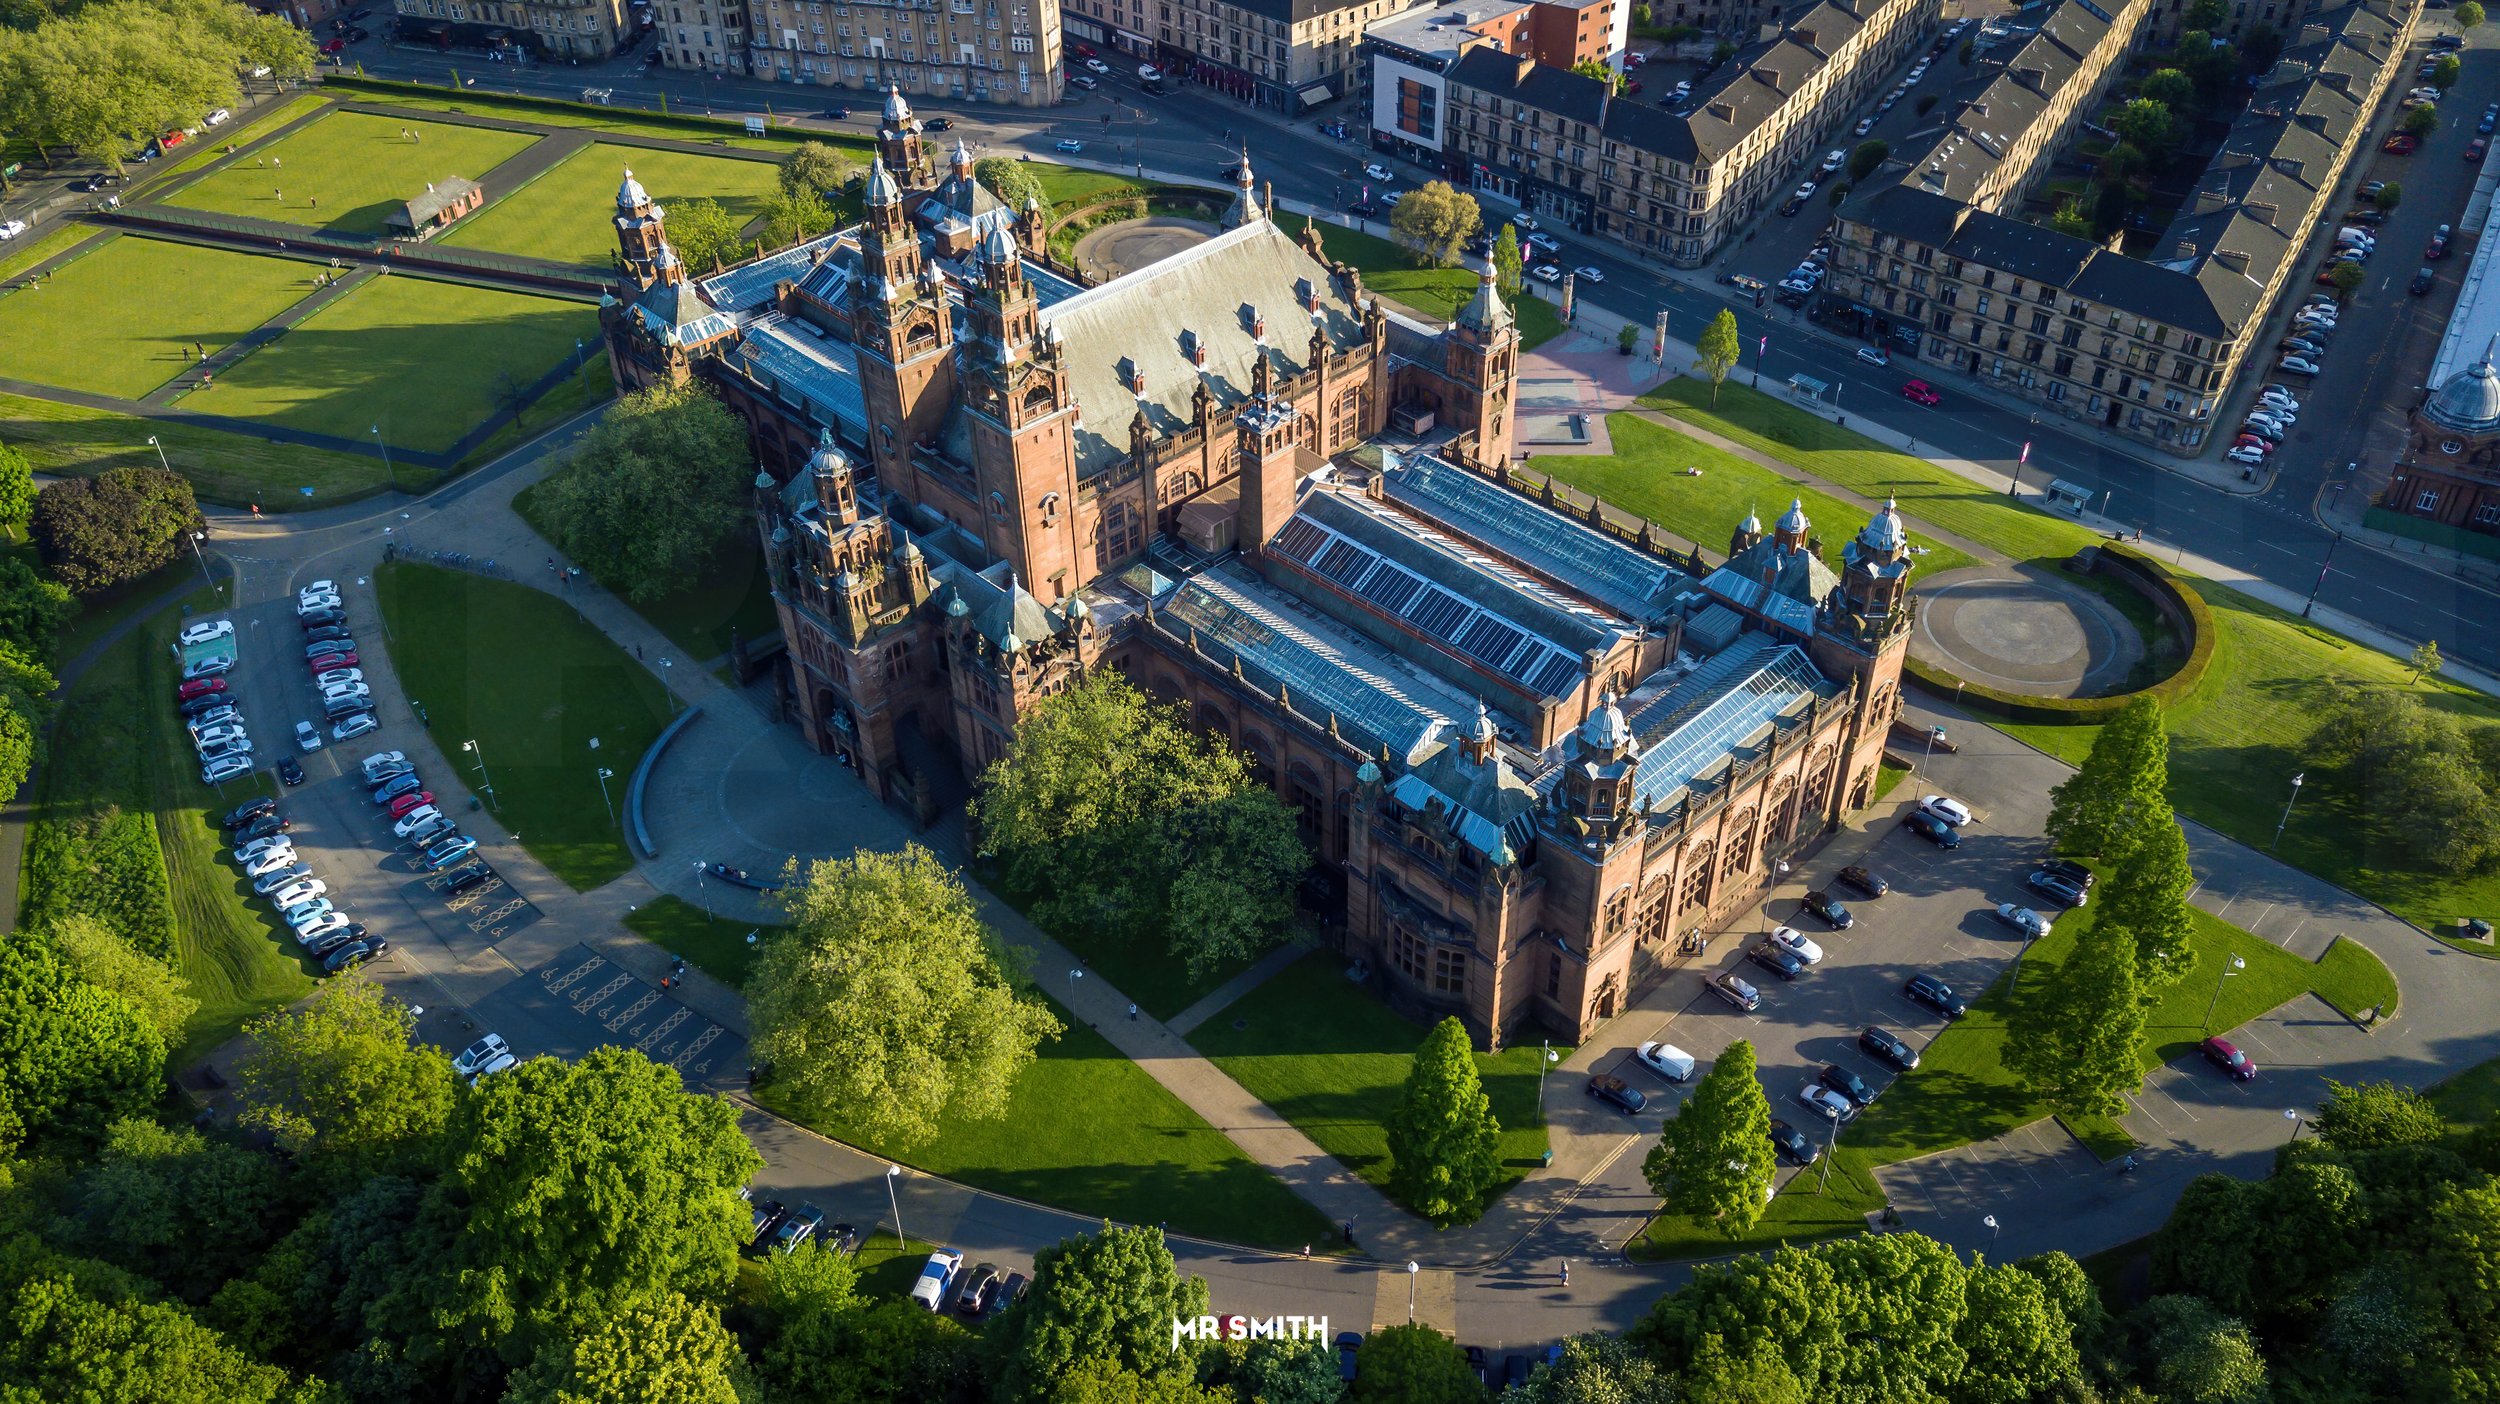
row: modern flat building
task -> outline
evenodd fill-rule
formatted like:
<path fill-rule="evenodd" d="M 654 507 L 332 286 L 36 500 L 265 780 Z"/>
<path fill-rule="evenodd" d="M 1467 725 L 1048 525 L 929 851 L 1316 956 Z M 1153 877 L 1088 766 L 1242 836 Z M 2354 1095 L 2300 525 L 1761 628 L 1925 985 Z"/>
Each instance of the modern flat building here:
<path fill-rule="evenodd" d="M 1897 168 L 1842 206 L 1831 280 L 1822 293 L 1817 317 L 1978 378 L 1998 390 L 2187 456 L 2203 450 L 2214 436 L 2211 419 L 2243 369 L 2270 370 L 2276 357 L 2266 328 L 2286 290 L 2305 287 L 2311 271 L 2300 251 L 2332 212 L 2348 163 L 2402 59 L 2413 7 L 2370 0 L 2314 15 L 2258 87 L 2167 230 L 2140 258 L 1927 189 L 1918 172 Z M 2001 183 L 1998 199 L 2011 199 L 2021 181 Z"/>
<path fill-rule="evenodd" d="M 1566 225 L 1690 267 L 1706 263 L 1748 220 L 1787 194 L 1809 154 L 1819 154 L 1842 129 L 1843 119 L 1882 85 L 1888 72 L 1936 26 L 1940 0 L 1819 0 L 1764 37 L 1740 49 L 1675 109 L 1611 96 L 1606 83 L 1482 46 L 1465 51 L 1449 73 L 1448 157 L 1468 187 Z"/>
<path fill-rule="evenodd" d="M 613 57 L 634 34 L 622 0 L 394 0 L 397 28 L 402 38 L 477 47 L 519 46 L 540 58 L 600 61 Z"/>
<path fill-rule="evenodd" d="M 1361 53 L 1362 84 L 1357 93 L 1368 119 L 1374 148 L 1439 168 L 1445 164 L 1446 76 L 1464 52 L 1481 46 L 1565 70 L 1585 62 L 1608 63 L 1620 71 L 1628 38 L 1628 6 L 1611 0 L 1585 5 L 1549 3 L 1545 0 L 1502 0 L 1454 8 L 1425 7 L 1379 22 L 1366 30 Z"/>
<path fill-rule="evenodd" d="M 867 183 L 865 223 L 696 281 L 667 246 L 664 212 L 629 175 L 614 201 L 620 273 L 600 313 L 621 386 L 701 379 L 750 424 L 758 459 L 755 513 L 784 640 L 784 714 L 881 797 L 929 818 L 1010 745 L 1020 718 L 1091 669 L 1112 668 L 1241 752 L 1291 809 L 1317 862 L 1303 899 L 1339 956 L 1397 1006 L 1425 1018 L 1454 1013 L 1489 1047 L 1547 1032 L 1576 1040 L 1697 955 L 1775 882 L 1779 863 L 1870 801 L 1910 627 L 1908 538 L 1889 505 L 1833 551 L 1796 505 L 1767 533 L 1747 520 L 1721 566 L 1566 513 L 1510 474 L 1519 336 L 1490 269 L 1447 325 L 1395 313 L 1311 231 L 1289 236 L 1266 216 L 1245 170 L 1219 234 L 1154 264 L 1087 288 L 1046 266 L 1039 219 L 946 194 L 914 127 L 889 120 Z"/>
<path fill-rule="evenodd" d="M 1359 51 L 1366 28 L 1385 18 L 1418 8 L 1413 0 L 1241 0 L 1067 0 L 1063 22 L 1070 35 L 1158 68 L 1176 79 L 1210 87 L 1255 106 L 1291 114 L 1352 93 L 1362 84 Z M 1599 0 L 1609 10 L 1627 0 Z"/>
<path fill-rule="evenodd" d="M 1020 106 L 1053 106 L 1063 94 L 1059 0 L 886 0 L 882 3 L 829 3 L 825 0 L 745 0 L 751 23 L 742 31 L 747 69 L 756 77 L 805 85 L 877 92 L 898 88 L 907 95 Z"/>

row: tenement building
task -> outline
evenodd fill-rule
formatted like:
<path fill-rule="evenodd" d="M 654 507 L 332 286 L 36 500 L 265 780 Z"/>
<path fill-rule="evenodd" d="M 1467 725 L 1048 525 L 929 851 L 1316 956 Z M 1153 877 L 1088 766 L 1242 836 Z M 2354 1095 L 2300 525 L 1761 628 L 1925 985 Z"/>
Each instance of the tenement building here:
<path fill-rule="evenodd" d="M 907 94 L 1025 106 L 1053 106 L 1063 94 L 1059 0 L 845 0 L 739 0 L 751 22 L 738 32 L 739 59 L 755 77 L 815 86 L 877 91 L 897 86 Z"/>
<path fill-rule="evenodd" d="M 394 0 L 396 29 L 403 38 L 427 42 L 481 46 L 518 45 L 540 58 L 603 62 L 620 51 L 634 33 L 621 0 Z M 292 8 L 282 13 L 304 13 L 318 20 L 325 9 L 299 10 Z"/>
<path fill-rule="evenodd" d="M 1155 67 L 1173 77 L 1210 87 L 1253 105 L 1290 114 L 1353 92 L 1359 81 L 1358 51 L 1367 26 L 1415 7 L 1415 0 L 1069 0 L 1064 21 L 1069 34 Z M 1627 0 L 1594 0 L 1598 6 L 1628 15 Z"/>
<path fill-rule="evenodd" d="M 1452 174 L 1479 192 L 1510 201 L 1578 231 L 1605 237 L 1687 267 L 1705 264 L 1749 219 L 1786 194 L 1797 168 L 1842 129 L 1845 117 L 1882 85 L 1888 73 L 1938 22 L 1940 0 L 1817 0 L 1764 37 L 1740 49 L 1674 110 L 1610 95 L 1608 84 L 1484 46 L 1467 50 L 1446 76 L 1450 110 L 1444 144 Z"/>
<path fill-rule="evenodd" d="M 1445 170 L 1452 178 L 1463 179 L 1466 171 L 1446 169 L 1444 138 L 1447 105 L 1446 76 L 1464 53 L 1480 46 L 1564 70 L 1583 62 L 1611 63 L 1620 71 L 1628 35 L 1628 5 L 1606 0 L 1574 5 L 1546 0 L 1499 0 L 1454 10 L 1440 7 L 1412 9 L 1367 28 L 1358 61 L 1362 80 L 1359 89 L 1375 148 Z"/>
<path fill-rule="evenodd" d="M 2243 368 L 2270 369 L 2274 355 L 2265 328 L 2279 300 L 2308 276 L 2300 249 L 2333 212 L 2337 188 L 2403 53 L 2413 11 L 2367 0 L 2313 15 L 2256 89 L 2169 227 L 2136 257 L 1957 197 L 1955 188 L 2011 201 L 2025 182 L 1935 171 L 1936 160 L 1967 161 L 1973 141 L 1920 151 L 1918 166 L 1891 165 L 1841 207 L 1832 277 L 1816 310 L 1819 317 L 1978 378 L 1994 389 L 2187 455 L 2207 445 L 2212 415 Z"/>
<path fill-rule="evenodd" d="M 1577 1039 L 1765 894 L 1780 861 L 1870 799 L 1910 625 L 1908 540 L 1889 506 L 1834 547 L 1794 504 L 1768 533 L 1748 519 L 1720 565 L 1556 507 L 1510 474 L 1519 335 L 1489 267 L 1449 324 L 1426 322 L 1386 304 L 1310 230 L 1293 237 L 1270 220 L 1246 170 L 1220 233 L 1164 260 L 1090 287 L 1047 267 L 1042 212 L 950 202 L 900 101 L 867 180 L 864 223 L 699 280 L 668 249 L 664 212 L 630 176 L 616 195 L 621 270 L 601 315 L 621 385 L 704 381 L 753 427 L 756 514 L 787 652 L 785 714 L 880 797 L 926 814 L 1009 746 L 1020 717 L 1091 669 L 1111 666 L 1242 751 L 1293 810 L 1324 879 L 1304 894 L 1350 968 L 1417 1015 L 1456 1013 L 1488 1044 L 1547 1031 Z"/>

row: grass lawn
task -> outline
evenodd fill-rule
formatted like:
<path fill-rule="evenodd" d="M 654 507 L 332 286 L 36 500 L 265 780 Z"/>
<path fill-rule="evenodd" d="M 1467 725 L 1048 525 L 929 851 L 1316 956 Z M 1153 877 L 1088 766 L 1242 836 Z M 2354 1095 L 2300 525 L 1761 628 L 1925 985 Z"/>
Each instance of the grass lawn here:
<path fill-rule="evenodd" d="M 1733 1241 L 1693 1220 L 1661 1215 L 1631 1247 L 1637 1256 L 1661 1258 L 1717 1253 L 1854 1231 L 1885 1202 L 1871 1172 L 1881 1166 L 1999 1135 L 2049 1115 L 2003 1064 L 2007 1004 L 2019 996 L 2003 978 L 1923 1050 L 1920 1067 L 1897 1080 L 1842 1134 L 1827 1193 L 1814 1193 L 1816 1171 L 1797 1177 L 1752 1231 Z M 2190 1053 L 2206 1034 L 2205 1013 L 2219 973 L 2233 954 L 2247 961 L 2247 969 L 2225 982 L 2213 1013 L 2213 1031 L 2227 1031 L 2312 990 L 2347 1014 L 2396 999 L 2394 979 L 2374 955 L 2355 943 L 2338 941 L 2315 966 L 2228 923 L 2195 911 L 2197 964 L 2148 1014 L 2140 1060 L 2146 1071 Z M 2035 944 L 2022 963 L 2021 989 L 2032 989 L 2067 955 L 2100 908 L 2088 907 L 2059 917 L 2054 933 Z M 2114 1122 L 2082 1118 L 2068 1126 L 2103 1158 L 2125 1152 L 2130 1142 Z"/>
<path fill-rule="evenodd" d="M 276 107 L 263 107 L 242 117 L 239 121 L 210 131 L 187 156 L 167 167 L 142 169 L 138 174 L 152 178 L 152 182 L 161 182 L 208 166 L 223 157 L 226 144 L 239 143 L 245 132 L 255 129 L 274 130 L 329 105 L 331 99 L 325 95 L 314 93 L 299 95 Z"/>
<path fill-rule="evenodd" d="M 228 785 L 224 796 L 198 783 L 189 742 L 170 703 L 175 671 L 167 645 L 180 624 L 180 612 L 168 609 L 106 652 L 70 693 L 37 789 L 22 878 L 23 919 L 30 928 L 62 913 L 96 915 L 136 947 L 172 962 L 200 1004 L 171 1060 L 178 1069 L 235 1035 L 245 1021 L 311 991 L 307 965 L 225 855 L 215 818 L 250 794 L 275 788 L 264 772 Z M 198 611 L 217 609 L 220 601 L 203 588 L 183 601 Z"/>
<path fill-rule="evenodd" d="M 947 1120 L 927 1144 L 885 1145 L 836 1120 L 807 1122 L 824 1134 L 931 1174 L 1088 1215 L 1146 1224 L 1168 1222 L 1173 1232 L 1273 1248 L 1323 1242 L 1332 1230 L 1320 1215 L 1110 1044 L 1053 1003 L 1068 1030 L 1044 1048 L 1018 1079 L 1003 1118 L 991 1121 Z M 789 1115 L 766 1082 L 757 1099 L 778 1114 Z"/>
<path fill-rule="evenodd" d="M 282 221 L 357 235 L 383 235 L 388 216 L 435 181 L 454 176 L 476 180 L 541 139 L 537 134 L 341 111 L 336 111 L 167 197 L 165 203 L 179 207 Z M 402 138 L 403 129 L 416 132 L 415 142 Z"/>
<path fill-rule="evenodd" d="M 680 141 L 706 141 L 722 146 L 783 154 L 800 141 L 817 140 L 838 147 L 865 165 L 874 151 L 872 133 L 879 107 L 873 101 L 858 109 L 862 129 L 858 134 L 772 126 L 768 137 L 749 136 L 738 119 L 708 119 L 697 113 L 659 114 L 502 94 L 426 90 L 412 85 L 357 77 L 328 78 L 323 85 L 344 97 L 424 111 L 455 114 L 469 113 L 561 127 L 576 127 L 610 134 Z"/>
<path fill-rule="evenodd" d="M 460 783 L 479 790 L 475 758 L 460 754 L 463 741 L 476 740 L 498 797 L 497 816 L 539 861 L 577 890 L 591 890 L 630 869 L 633 858 L 602 800 L 594 763 L 603 755 L 620 777 L 648 748 L 672 712 L 660 684 L 564 602 L 535 589 L 410 562 L 386 562 L 374 573 L 393 661 L 407 695 L 424 700 L 440 743 L 458 768 Z"/>
<path fill-rule="evenodd" d="M 57 270 L 41 287 L 0 295 L 0 375 L 59 387 L 133 399 L 143 397 L 197 361 L 190 347 L 203 342 L 212 354 L 263 324 L 310 293 L 315 265 L 289 259 L 237 253 L 163 240 L 123 237 L 99 245 Z"/>
<path fill-rule="evenodd" d="M 702 907 L 665 893 L 655 901 L 642 904 L 626 916 L 625 925 L 639 935 L 697 967 L 733 989 L 742 989 L 753 965 L 757 947 L 750 946 L 745 938 L 751 933 L 759 933 L 759 943 L 785 928 L 781 926 L 713 918 Z"/>
<path fill-rule="evenodd" d="M 1912 773 L 1909 768 L 1897 765 L 1888 757 L 1879 762 L 1879 771 L 1874 792 L 1875 802 L 1880 803 Z"/>
<path fill-rule="evenodd" d="M 2246 843 L 2266 845 L 2289 794 L 2287 778 L 2298 771 L 2310 780 L 2277 851 L 2284 860 L 2361 894 L 2435 933 L 2450 931 L 2460 916 L 2500 917 L 2500 870 L 2448 876 L 2411 868 L 2356 786 L 2316 765 L 2306 743 L 2324 717 L 2322 703 L 2341 682 L 2387 689 L 2406 688 L 2412 671 L 2404 662 L 2330 633 L 2223 585 L 2198 583 L 2217 621 L 2218 643 L 2206 681 L 2164 713 L 2172 737 L 2171 798 L 2178 811 Z M 1711 411 L 1707 382 L 1680 377 L 1643 397 L 1643 403 L 1795 464 L 1810 474 L 1870 496 L 1897 495 L 1912 523 L 1927 522 L 2021 560 L 2051 564 L 2100 539 L 2081 525 L 2009 500 L 2000 492 L 1733 383 Z M 2411 689 L 2426 705 L 2474 723 L 2500 722 L 2500 702 L 2433 678 Z M 2003 729 L 2069 762 L 2081 762 L 2098 731 L 2090 726 L 2006 725 Z M 2105 594 L 2123 608 L 2142 608 L 2120 592 Z"/>
<path fill-rule="evenodd" d="M 92 475 L 118 468 L 156 466 L 160 447 L 168 465 L 192 482 L 201 499 L 233 505 L 259 503 L 265 512 L 324 508 L 382 491 L 390 484 L 381 458 L 288 443 L 169 421 L 157 421 L 53 401 L 0 394 L 0 440 L 25 453 L 39 473 Z M 441 475 L 422 467 L 399 464 L 399 484 L 413 492 L 435 484 Z"/>
<path fill-rule="evenodd" d="M 574 414 L 604 404 L 615 397 L 615 387 L 605 350 L 590 354 L 580 372 L 559 382 L 541 398 L 529 405 L 517 420 L 506 422 L 469 450 L 451 471 L 462 472 L 484 465 Z"/>
<path fill-rule="evenodd" d="M 1224 1071 L 1363 1179 L 1385 1188 L 1390 1175 L 1384 1123 L 1397 1105 L 1415 1051 L 1428 1031 L 1393 1012 L 1369 993 L 1345 979 L 1334 956 L 1314 951 L 1195 1030 L 1190 1041 Z M 1536 1167 L 1549 1144 L 1538 1096 L 1543 1049 L 1523 1046 L 1476 1058 L 1501 1133 L 1502 1190 Z"/>
<path fill-rule="evenodd" d="M 1079 169 L 1048 162 L 1024 163 L 1023 169 L 1040 185 L 1043 200 L 1056 209 L 1082 204 L 1101 197 L 1126 192 L 1142 192 L 1144 188 L 1140 182 L 1119 174 Z"/>
<path fill-rule="evenodd" d="M 1429 318 L 1448 321 L 1475 292 L 1481 277 L 1472 268 L 1417 268 L 1414 256 L 1387 239 L 1323 222 L 1323 248 L 1329 258 L 1350 263 L 1362 272 L 1366 289 L 1381 294 Z M 1526 294 L 1513 302 L 1523 350 L 1533 349 L 1563 330 L 1557 308 Z M 1290 214 L 1277 216 L 1279 226 L 1296 235 L 1307 220 Z"/>
<path fill-rule="evenodd" d="M 778 166 L 770 160 L 706 155 L 602 143 L 590 145 L 456 226 L 438 242 L 569 263 L 608 267 L 616 250 L 615 195 L 627 167 L 661 205 L 700 197 L 715 199 L 741 225 L 757 216 L 778 178 Z"/>
<path fill-rule="evenodd" d="M 1838 546 L 1865 525 L 1869 513 L 1731 454 L 1633 414 L 1608 415 L 1608 428 L 1616 451 L 1610 455 L 1541 455 L 1528 460 L 1527 468 L 1604 499 L 1611 506 L 1643 516 L 1715 553 L 1722 553 L 1734 528 L 1750 511 L 1767 523 L 1776 519 L 1793 499 L 1801 499 L 1832 560 L 1838 559 Z M 1917 558 L 1918 570 L 1931 574 L 1977 564 L 1968 554 L 1915 530 L 1911 541 L 1928 552 Z M 1697 466 L 1703 470 L 1699 477 L 1685 475 L 1684 468 Z"/>
<path fill-rule="evenodd" d="M 760 545 L 750 533 L 741 532 L 720 563 L 671 594 L 647 605 L 633 605 L 636 611 L 699 662 L 727 654 L 732 634 L 751 644 L 777 632 L 779 623 L 772 601 Z M 542 538 L 553 544 L 554 537 L 537 511 L 546 482 L 574 468 L 565 468 L 516 494 L 512 506 Z"/>
<path fill-rule="evenodd" d="M 180 408 L 364 441 L 375 423 L 392 446 L 441 453 L 546 371 L 572 361 L 576 341 L 598 343 L 595 312 L 588 304 L 402 275 L 376 277 L 348 292 L 198 391 L 185 395 Z"/>
<path fill-rule="evenodd" d="M 2482 1125 L 2500 1116 L 2500 1059 L 2479 1064 L 2456 1074 L 2427 1090 L 2427 1094 L 2451 1123 L 2461 1129 Z"/>
<path fill-rule="evenodd" d="M 0 253 L 0 279 L 11 277 L 100 232 L 95 226 L 71 221 L 53 223 L 43 232 L 30 237 L 22 235 L 8 244 L 5 253 Z"/>

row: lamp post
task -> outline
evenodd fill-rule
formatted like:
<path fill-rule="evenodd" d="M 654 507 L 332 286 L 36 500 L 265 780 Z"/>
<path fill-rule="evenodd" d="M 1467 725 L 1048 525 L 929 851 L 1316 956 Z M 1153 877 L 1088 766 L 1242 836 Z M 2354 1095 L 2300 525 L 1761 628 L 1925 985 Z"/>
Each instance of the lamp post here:
<path fill-rule="evenodd" d="M 387 440 L 383 436 L 378 423 L 370 427 L 369 432 L 375 439 L 385 460 L 386 472 L 394 491 L 398 490 L 395 473 L 395 468 L 388 450 Z"/>
<path fill-rule="evenodd" d="M 2270 852 L 2278 845 L 2305 779 L 2305 772 L 2294 775 L 2292 782 L 2292 791 L 2273 837 L 2269 845 Z"/>
<path fill-rule="evenodd" d="M 216 583 L 206 567 L 200 544 L 204 538 L 204 532 L 193 531 L 187 533 L 204 580 L 213 590 Z"/>
<path fill-rule="evenodd" d="M 899 1165 L 890 1163 L 885 1177 L 888 1190 L 890 1208 L 894 1220 L 899 1249 L 907 1249 L 908 1243 L 899 1214 L 899 1201 L 895 1188 L 895 1182 L 902 1172 Z"/>
<path fill-rule="evenodd" d="M 1753 380 L 1753 387 L 1758 389 L 1763 360 L 1767 352 L 1768 335 L 1766 334 L 1759 337 L 1757 345 L 1757 360 Z"/>
<path fill-rule="evenodd" d="M 603 804 L 607 810 L 612 826 L 617 825 L 617 818 L 605 783 L 613 777 L 613 771 L 604 767 L 596 767 L 596 774 L 599 781 L 603 799 Z"/>
<path fill-rule="evenodd" d="M 1405 1265 L 1409 1281 L 1408 1321 L 1411 1325 L 1414 1320 L 1416 1285 L 1420 1270 L 1420 1264 L 1411 1260 Z"/>
<path fill-rule="evenodd" d="M 152 435 L 147 437 L 147 443 L 158 452 L 161 466 L 170 474 L 170 466 L 162 447 L 158 436 Z"/>
<path fill-rule="evenodd" d="M 2317 597 L 2329 572 L 2332 559 L 2342 539 L 2343 534 L 2339 529 L 2330 544 L 2329 550 L 2322 559 L 2319 573 L 2304 603 L 2302 617 L 2309 618 Z"/>
<path fill-rule="evenodd" d="M 2293 1126 L 2287 1145 L 2297 1142 L 2304 1122 L 2303 1112 L 2296 1108 L 2285 1108 L 2282 1114 Z"/>
<path fill-rule="evenodd" d="M 1760 908 L 1761 934 L 1767 936 L 1769 928 L 1767 917 L 1767 906 L 1769 898 L 1778 884 L 1784 880 L 1791 870 L 1791 866 L 1787 860 L 1781 859 L 1776 861 L 1770 880 L 1767 884 Z"/>
<path fill-rule="evenodd" d="M 2218 1004 L 2219 995 L 2228 979 L 2244 970 L 2246 965 L 2244 958 L 2234 955 L 2219 977 L 2203 1023 L 2204 1032 L 2210 1035 L 2213 1013 Z"/>
<path fill-rule="evenodd" d="M 2009 471 L 2009 484 L 2006 495 L 2012 499 L 2018 496 L 2022 469 L 2027 466 L 2028 456 L 2032 448 L 2032 441 L 2026 440 L 2022 445 L 2016 464 Z M 2036 425 L 2036 414 L 2033 423 Z"/>
<path fill-rule="evenodd" d="M 1919 766 L 1914 768 L 1914 776 L 1921 772 L 1925 763 L 1932 758 L 1932 752 L 1935 742 L 1945 734 L 1945 728 L 1940 724 L 1929 727 L 1927 740 Z"/>
<path fill-rule="evenodd" d="M 1081 968 L 1071 967 L 1068 973 L 1068 977 L 1071 1003 L 1075 999 L 1078 983 L 1084 975 Z"/>
<path fill-rule="evenodd" d="M 1998 1219 L 1992 1213 L 1983 1217 L 1983 1223 L 1991 1232 L 1991 1251 L 1993 1251 L 1997 1242 L 2001 1226 Z"/>
<path fill-rule="evenodd" d="M 705 865 L 698 859 L 692 865 L 698 884 L 698 898 L 706 913 L 707 921 L 716 920 L 708 903 L 708 889 Z"/>
<path fill-rule="evenodd" d="M 481 748 L 475 738 L 463 742 L 463 750 L 474 755 L 477 759 L 477 770 L 481 777 L 481 786 L 487 797 L 490 807 L 499 813 L 499 804 Z"/>

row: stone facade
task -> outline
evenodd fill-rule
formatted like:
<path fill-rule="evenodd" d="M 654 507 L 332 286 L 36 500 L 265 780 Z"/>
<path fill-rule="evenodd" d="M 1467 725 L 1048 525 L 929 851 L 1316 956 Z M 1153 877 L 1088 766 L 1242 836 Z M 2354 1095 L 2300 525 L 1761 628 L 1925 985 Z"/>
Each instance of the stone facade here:
<path fill-rule="evenodd" d="M 825 0 L 749 0 L 746 62 L 753 77 L 870 92 L 898 87 L 904 94 L 1025 106 L 1057 104 L 1062 94 L 1061 27 L 1057 0 L 891 0 L 887 3 L 831 3 Z"/>
<path fill-rule="evenodd" d="M 490 31 L 499 31 L 543 58 L 603 62 L 625 47 L 633 32 L 622 0 L 393 0 L 400 33 L 410 37 L 437 25 L 455 37 L 487 42 Z"/>

